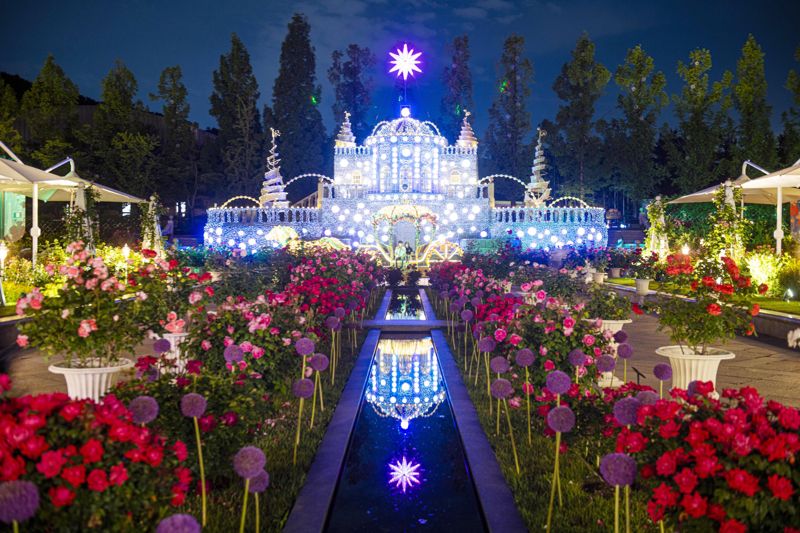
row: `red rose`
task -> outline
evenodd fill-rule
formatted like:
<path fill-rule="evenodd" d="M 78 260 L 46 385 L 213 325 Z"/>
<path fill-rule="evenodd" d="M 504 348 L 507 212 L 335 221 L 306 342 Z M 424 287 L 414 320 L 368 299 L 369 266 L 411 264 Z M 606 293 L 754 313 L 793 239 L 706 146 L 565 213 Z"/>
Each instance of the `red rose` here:
<path fill-rule="evenodd" d="M 722 310 L 721 306 L 719 304 L 715 303 L 711 303 L 706 307 L 706 311 L 711 315 L 714 316 L 718 316 L 721 314 Z"/>
<path fill-rule="evenodd" d="M 747 527 L 743 524 L 734 519 L 729 519 L 721 524 L 719 531 L 721 533 L 746 533 Z"/>
<path fill-rule="evenodd" d="M 20 457 L 16 457 L 6 454 L 0 463 L 0 481 L 8 481 L 15 480 L 21 476 L 25 472 L 26 466 L 25 461 Z"/>
<path fill-rule="evenodd" d="M 790 499 L 795 492 L 790 479 L 775 474 L 770 476 L 769 476 L 767 485 L 775 498 L 786 501 Z"/>
<path fill-rule="evenodd" d="M 764 295 L 768 291 L 768 287 L 767 285 L 762 283 L 758 286 L 758 290 L 759 294 Z"/>
<path fill-rule="evenodd" d="M 760 311 L 760 307 L 759 304 L 755 303 L 754 303 L 750 311 L 751 316 L 756 316 L 758 315 Z"/>
<path fill-rule="evenodd" d="M 59 474 L 62 468 L 66 463 L 67 461 L 61 450 L 56 450 L 54 451 L 48 451 L 43 453 L 40 462 L 36 465 L 37 470 L 47 478 L 51 478 Z"/>
<path fill-rule="evenodd" d="M 98 439 L 90 439 L 80 448 L 80 452 L 84 459 L 84 463 L 88 464 L 100 461 L 103 457 L 104 451 L 102 444 Z"/>
<path fill-rule="evenodd" d="M 791 430 L 796 430 L 800 429 L 800 410 L 790 407 L 782 406 L 781 410 L 778 413 L 778 422 L 785 428 Z"/>
<path fill-rule="evenodd" d="M 109 486 L 107 475 L 105 470 L 99 469 L 93 469 L 89 474 L 87 480 L 87 485 L 90 490 L 98 492 L 102 492 L 106 490 Z"/>
<path fill-rule="evenodd" d="M 175 442 L 172 448 L 174 452 L 177 459 L 182 462 L 185 461 L 188 456 L 187 446 L 181 441 L 179 440 Z"/>
<path fill-rule="evenodd" d="M 665 507 L 669 507 L 677 504 L 679 496 L 680 495 L 664 482 L 663 482 L 653 490 L 653 500 L 661 506 Z"/>
<path fill-rule="evenodd" d="M 48 493 L 52 502 L 55 507 L 61 507 L 69 505 L 74 501 L 76 494 L 65 486 L 57 486 L 49 489 Z"/>
<path fill-rule="evenodd" d="M 110 472 L 109 479 L 110 483 L 117 486 L 121 486 L 129 477 L 126 467 L 122 463 L 118 463 L 120 464 L 115 465 L 110 468 Z"/>
<path fill-rule="evenodd" d="M 688 515 L 694 518 L 699 518 L 705 516 L 707 509 L 707 503 L 706 499 L 696 492 L 691 494 L 685 494 L 680 503 Z"/>
<path fill-rule="evenodd" d="M 656 464 L 656 470 L 659 475 L 663 476 L 667 476 L 673 474 L 676 470 L 677 466 L 677 462 L 675 456 L 670 452 L 665 452 L 662 456 L 657 459 Z"/>
<path fill-rule="evenodd" d="M 215 416 L 212 414 L 208 414 L 198 419 L 199 426 L 202 432 L 206 433 L 212 431 L 216 427 L 217 423 Z"/>
<path fill-rule="evenodd" d="M 148 249 L 142 249 L 141 254 L 146 258 L 155 258 L 157 254 L 155 251 Z"/>
<path fill-rule="evenodd" d="M 81 465 L 64 468 L 61 474 L 62 479 L 63 479 L 72 485 L 76 488 L 80 486 L 84 482 L 86 475 L 86 470 L 85 466 Z"/>
<path fill-rule="evenodd" d="M 83 409 L 83 402 L 70 402 L 61 409 L 60 414 L 65 421 L 70 422 L 76 418 L 80 415 Z"/>
<path fill-rule="evenodd" d="M 640 315 L 644 314 L 644 312 L 642 309 L 638 304 L 634 303 L 632 305 L 632 310 L 635 314 Z"/>
<path fill-rule="evenodd" d="M 749 496 L 753 496 L 759 489 L 758 478 L 752 475 L 746 471 L 741 469 L 731 469 L 724 474 L 728 484 L 732 489 L 743 493 Z"/>
<path fill-rule="evenodd" d="M 147 449 L 145 456 L 145 460 L 150 466 L 157 467 L 160 465 L 163 459 L 163 449 L 159 447 L 154 446 Z"/>
<path fill-rule="evenodd" d="M 49 448 L 49 446 L 44 437 L 40 435 L 33 435 L 33 436 L 24 441 L 19 447 L 21 453 L 30 459 L 36 459 Z"/>
<path fill-rule="evenodd" d="M 693 491 L 697 484 L 697 477 L 690 468 L 684 467 L 680 472 L 673 477 L 673 478 L 681 493 L 687 494 Z"/>

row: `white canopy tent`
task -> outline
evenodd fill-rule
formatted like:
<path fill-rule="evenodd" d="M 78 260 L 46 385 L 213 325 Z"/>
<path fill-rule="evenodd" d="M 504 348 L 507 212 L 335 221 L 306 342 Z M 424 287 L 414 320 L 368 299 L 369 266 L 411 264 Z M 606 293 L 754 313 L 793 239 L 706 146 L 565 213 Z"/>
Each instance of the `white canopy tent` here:
<path fill-rule="evenodd" d="M 777 201 L 776 193 L 768 189 L 746 189 L 742 188 L 742 203 L 770 205 L 775 205 Z M 714 196 L 718 190 L 724 188 L 725 182 L 675 199 L 668 202 L 670 204 L 703 203 L 712 202 Z M 783 190 L 782 203 L 800 200 L 800 189 Z M 734 187 L 738 186 L 741 187 L 752 179 L 743 174 L 731 182 Z"/>
<path fill-rule="evenodd" d="M 796 194 L 800 185 L 800 159 L 792 166 L 749 181 L 741 185 L 744 191 L 760 190 L 768 193 L 774 195 L 776 207 L 776 229 L 773 235 L 776 241 L 776 253 L 780 256 L 782 248 L 782 241 L 784 234 L 782 227 L 782 204 L 787 200 L 783 200 L 785 196 L 791 197 Z"/>
<path fill-rule="evenodd" d="M 68 158 L 45 171 L 25 164 L 1 141 L 0 146 L 13 160 L 0 158 L 0 191 L 18 193 L 32 198 L 32 217 L 30 233 L 32 238 L 32 262 L 35 267 L 38 250 L 38 239 L 41 233 L 38 223 L 38 200 L 48 201 L 75 202 L 76 200 L 85 204 L 85 198 L 78 199 L 78 195 L 82 196 L 86 188 L 91 186 L 97 193 L 99 202 L 139 203 L 145 200 L 80 178 L 75 171 L 73 159 Z M 51 172 L 67 163 L 70 165 L 70 172 L 65 176 L 60 176 Z"/>

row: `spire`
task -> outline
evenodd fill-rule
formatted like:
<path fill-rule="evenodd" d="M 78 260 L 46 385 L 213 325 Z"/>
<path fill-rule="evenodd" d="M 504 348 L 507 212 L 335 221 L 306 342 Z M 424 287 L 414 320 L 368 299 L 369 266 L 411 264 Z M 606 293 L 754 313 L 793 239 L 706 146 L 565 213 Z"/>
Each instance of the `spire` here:
<path fill-rule="evenodd" d="M 537 128 L 538 137 L 534 155 L 534 159 L 529 183 L 526 188 L 525 199 L 525 205 L 529 207 L 541 207 L 550 196 L 549 182 L 544 179 L 547 166 L 544 154 L 543 145 L 543 139 L 546 135 L 546 131 L 541 128 Z"/>
<path fill-rule="evenodd" d="M 349 119 L 351 115 L 348 111 L 344 111 L 345 118 L 339 133 L 336 138 L 335 145 L 337 147 L 356 147 L 355 138 L 352 132 Z"/>
<path fill-rule="evenodd" d="M 264 176 L 264 180 L 259 201 L 263 207 L 270 207 L 283 208 L 288 207 L 288 202 L 286 198 L 285 186 L 280 171 L 280 159 L 277 150 L 277 139 L 280 135 L 280 131 L 270 128 L 271 134 L 271 147 L 267 161 L 267 170 Z"/>
<path fill-rule="evenodd" d="M 478 143 L 477 139 L 467 118 L 472 114 L 467 110 L 465 110 L 461 129 L 459 137 L 456 143 L 458 147 L 469 148 L 476 148 Z"/>

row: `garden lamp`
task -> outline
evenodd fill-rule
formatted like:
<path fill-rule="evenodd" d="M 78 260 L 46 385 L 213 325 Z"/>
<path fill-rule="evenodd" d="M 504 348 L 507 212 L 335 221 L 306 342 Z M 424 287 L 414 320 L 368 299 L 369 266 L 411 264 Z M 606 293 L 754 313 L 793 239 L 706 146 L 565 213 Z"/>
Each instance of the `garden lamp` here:
<path fill-rule="evenodd" d="M 4 275 L 5 267 L 5 261 L 8 255 L 9 250 L 5 242 L 6 241 L 0 241 L 0 305 L 5 306 L 6 304 L 6 300 L 3 288 Z"/>

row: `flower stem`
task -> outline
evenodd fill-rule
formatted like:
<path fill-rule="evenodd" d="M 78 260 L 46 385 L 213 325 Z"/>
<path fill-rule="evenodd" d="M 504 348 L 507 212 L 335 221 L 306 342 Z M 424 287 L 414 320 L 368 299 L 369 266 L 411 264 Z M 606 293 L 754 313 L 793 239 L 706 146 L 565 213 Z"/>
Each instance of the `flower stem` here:
<path fill-rule="evenodd" d="M 620 503 L 619 484 L 615 488 L 615 505 L 614 528 L 614 533 L 619 533 L 619 511 Z"/>
<path fill-rule="evenodd" d="M 13 527 L 13 533 L 19 533 L 19 526 L 18 521 L 14 520 L 12 521 Z"/>
<path fill-rule="evenodd" d="M 507 403 L 505 399 L 503 399 L 503 405 L 505 408 L 506 417 L 508 425 L 510 438 L 514 455 L 516 471 L 517 475 L 521 474 L 520 473 L 520 469 L 516 447 L 513 433 L 513 429 L 510 418 L 509 409 Z M 500 408 L 498 405 L 498 409 Z"/>
<path fill-rule="evenodd" d="M 245 526 L 246 520 L 246 513 L 249 488 L 250 479 L 246 477 L 245 481 L 244 492 L 244 496 L 241 516 L 239 533 L 244 533 Z"/>
<path fill-rule="evenodd" d="M 300 397 L 297 426 L 295 438 L 295 444 L 293 454 L 293 465 L 297 464 L 296 463 L 297 450 L 299 446 L 300 442 L 302 422 L 302 415 L 304 403 L 304 398 Z M 300 378 L 303 379 L 305 374 L 306 356 L 303 356 Z"/>
<path fill-rule="evenodd" d="M 260 518 L 259 497 L 259 493 L 255 491 L 254 495 L 255 499 L 255 532 L 260 533 Z"/>
<path fill-rule="evenodd" d="M 199 464 L 200 472 L 201 491 L 202 511 L 202 525 L 205 526 L 207 522 L 207 500 L 205 478 L 204 465 L 199 425 L 197 417 L 193 417 L 194 423 Z"/>
<path fill-rule="evenodd" d="M 310 422 L 310 428 L 313 428 L 314 424 L 315 413 L 317 393 L 318 381 L 319 381 L 318 376 L 318 372 L 315 372 L 314 387 L 312 402 L 312 412 Z"/>
<path fill-rule="evenodd" d="M 484 356 L 486 375 L 486 380 L 487 394 L 489 401 L 489 414 L 492 415 L 493 408 L 490 387 L 490 376 L 489 361 L 489 357 L 488 353 L 485 353 Z"/>
<path fill-rule="evenodd" d="M 558 474 L 558 449 L 560 446 L 560 432 L 556 432 L 556 458 L 555 456 L 553 475 L 551 481 L 551 489 L 549 501 L 547 520 L 546 531 L 549 533 L 552 522 L 552 513 L 554 504 L 556 488 L 556 477 Z"/>
<path fill-rule="evenodd" d="M 532 445 L 531 420 L 530 409 L 530 395 L 526 391 L 527 414 L 528 440 L 529 446 Z M 525 367 L 526 377 L 526 384 L 530 384 L 529 373 L 528 367 Z"/>
<path fill-rule="evenodd" d="M 626 484 L 624 493 L 625 497 L 625 511 L 626 515 L 625 519 L 626 525 L 626 533 L 631 533 L 630 518 L 630 486 Z"/>
<path fill-rule="evenodd" d="M 499 398 L 498 397 L 497 404 L 496 429 L 495 434 L 495 435 L 499 435 L 500 429 L 500 416 L 501 412 L 500 405 L 501 399 Z M 498 379 L 500 378 L 500 374 L 498 372 Z"/>

